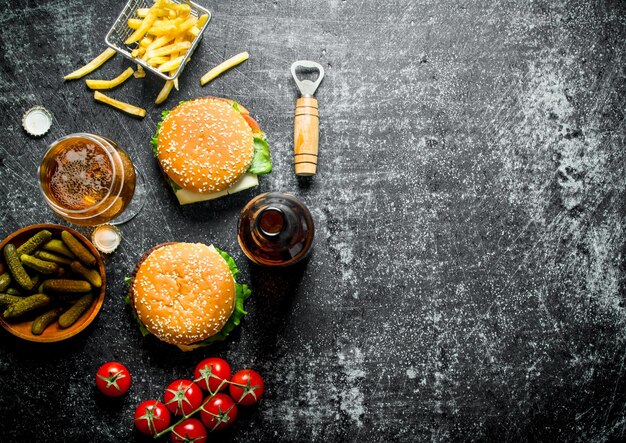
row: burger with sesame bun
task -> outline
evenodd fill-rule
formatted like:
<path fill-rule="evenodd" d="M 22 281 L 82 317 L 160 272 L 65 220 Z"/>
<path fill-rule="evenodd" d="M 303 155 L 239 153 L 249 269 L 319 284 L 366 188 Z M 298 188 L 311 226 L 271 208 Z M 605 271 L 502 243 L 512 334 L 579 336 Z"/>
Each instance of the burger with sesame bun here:
<path fill-rule="evenodd" d="M 208 345 L 216 341 L 224 340 L 247 313 L 244 309 L 244 302 L 252 294 L 247 285 L 236 283 L 236 277 L 239 272 L 232 258 L 225 252 L 214 247 L 199 243 L 184 243 L 164 243 L 153 248 L 144 255 L 136 267 L 131 283 L 127 301 L 130 305 L 144 335 L 152 334 L 164 342 L 178 346 L 181 350 L 185 351 Z"/>
<path fill-rule="evenodd" d="M 180 204 L 186 204 L 213 199 L 244 190 L 258 185 L 258 175 L 270 173 L 272 169 L 269 146 L 265 135 L 245 108 L 232 100 L 212 97 L 205 97 L 182 102 L 172 110 L 163 112 L 161 121 L 152 140 L 153 149 L 164 173 Z"/>

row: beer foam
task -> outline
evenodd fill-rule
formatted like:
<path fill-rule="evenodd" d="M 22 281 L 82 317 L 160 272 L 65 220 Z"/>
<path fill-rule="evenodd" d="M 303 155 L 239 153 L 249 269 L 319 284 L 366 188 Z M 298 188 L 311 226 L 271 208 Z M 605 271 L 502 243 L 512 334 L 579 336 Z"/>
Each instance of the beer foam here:
<path fill-rule="evenodd" d="M 79 210 L 88 208 L 102 201 L 107 195 L 113 180 L 113 174 L 111 161 L 103 149 L 95 144 L 87 142 L 76 142 L 64 150 L 54 159 L 56 166 L 50 179 L 50 191 L 59 204 L 69 210 Z"/>

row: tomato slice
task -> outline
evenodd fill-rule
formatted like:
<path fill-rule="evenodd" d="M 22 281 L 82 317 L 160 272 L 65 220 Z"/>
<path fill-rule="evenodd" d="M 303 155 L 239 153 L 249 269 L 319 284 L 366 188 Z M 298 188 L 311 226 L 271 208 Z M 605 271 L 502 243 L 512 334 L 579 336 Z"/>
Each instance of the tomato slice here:
<path fill-rule="evenodd" d="M 246 121 L 251 128 L 254 134 L 255 133 L 260 133 L 262 132 L 259 125 L 258 124 L 250 115 L 246 114 L 242 114 L 242 116 Z"/>

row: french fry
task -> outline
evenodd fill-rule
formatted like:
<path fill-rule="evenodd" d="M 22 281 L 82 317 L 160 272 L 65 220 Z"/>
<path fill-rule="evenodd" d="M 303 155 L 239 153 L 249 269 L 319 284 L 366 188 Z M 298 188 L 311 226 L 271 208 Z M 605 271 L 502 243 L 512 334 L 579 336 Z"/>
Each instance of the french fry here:
<path fill-rule="evenodd" d="M 120 110 L 129 114 L 144 118 L 147 112 L 143 109 L 121 101 L 116 100 L 101 93 L 98 91 L 94 91 L 94 100 L 104 103 Z"/>
<path fill-rule="evenodd" d="M 140 47 L 131 51 L 131 56 L 136 58 L 141 56 L 146 53 L 146 49 L 142 47 Z"/>
<path fill-rule="evenodd" d="M 80 78 L 96 70 L 109 59 L 115 55 L 116 51 L 108 47 L 106 50 L 82 67 L 69 74 L 64 77 L 64 80 L 71 80 Z"/>
<path fill-rule="evenodd" d="M 159 37 L 162 36 L 167 36 L 172 33 L 176 31 L 176 26 L 172 23 L 168 23 L 170 24 L 165 24 L 150 28 L 148 32 L 151 35 Z"/>
<path fill-rule="evenodd" d="M 183 42 L 184 37 L 183 35 L 179 35 L 174 39 L 175 44 L 177 44 Z M 178 77 L 175 77 L 173 81 L 174 88 L 178 91 L 179 89 L 179 82 Z M 170 56 L 170 60 L 174 60 L 177 56 L 184 55 L 184 52 L 180 53 L 172 53 Z M 170 70 L 170 75 L 174 75 L 176 72 L 176 70 L 172 70 L 171 72 Z M 189 60 L 189 58 L 188 58 L 186 64 Z"/>
<path fill-rule="evenodd" d="M 200 82 L 201 86 L 203 86 L 217 77 L 228 70 L 239 64 L 243 62 L 249 58 L 249 52 L 244 52 L 239 54 L 238 54 L 210 70 L 205 75 L 201 77 Z"/>
<path fill-rule="evenodd" d="M 208 20 L 208 14 L 204 14 L 199 17 L 198 18 L 197 26 L 201 29 Z"/>
<path fill-rule="evenodd" d="M 189 29 L 189 33 L 192 39 L 194 39 L 199 35 L 200 31 L 208 19 L 208 14 L 203 14 L 197 19 L 197 23 L 192 27 Z"/>
<path fill-rule="evenodd" d="M 134 43 L 140 40 L 152 26 L 156 20 L 157 17 L 150 10 L 143 20 L 141 26 L 123 43 L 128 44 Z"/>
<path fill-rule="evenodd" d="M 150 30 L 150 35 L 154 35 L 156 37 L 169 37 L 171 40 L 171 35 L 175 30 L 176 32 L 176 27 L 174 26 L 166 26 L 168 27 L 162 26 L 164 27 L 152 28 Z"/>
<path fill-rule="evenodd" d="M 169 36 L 163 36 L 156 38 L 151 44 L 150 43 L 146 49 L 147 52 L 151 52 L 167 44 L 173 40 L 174 39 Z"/>
<path fill-rule="evenodd" d="M 147 48 L 153 41 L 152 37 L 146 36 L 139 41 L 139 46 L 145 48 Z"/>
<path fill-rule="evenodd" d="M 165 72 L 175 70 L 179 67 L 184 57 L 185 56 L 179 56 L 172 60 L 170 60 L 162 64 L 157 68 L 161 72 Z"/>
<path fill-rule="evenodd" d="M 155 0 L 154 3 L 153 8 L 166 8 L 167 6 L 170 2 L 169 0 Z"/>
<path fill-rule="evenodd" d="M 135 32 L 126 40 L 127 44 L 138 41 L 139 45 L 131 51 L 131 56 L 142 60 L 161 71 L 173 76 L 179 68 L 182 61 L 191 47 L 194 40 L 208 20 L 208 14 L 204 14 L 199 17 L 191 15 L 192 9 L 189 2 L 177 2 L 170 0 L 154 0 L 151 8 L 139 8 L 135 10 L 136 16 L 127 20 L 127 24 Z M 174 78 L 171 85 L 165 84 L 160 95 L 166 98 L 172 88 L 178 89 L 178 78 Z M 136 77 L 145 75 L 143 71 L 138 70 L 135 74 Z"/>
<path fill-rule="evenodd" d="M 136 13 L 139 18 L 145 18 L 150 10 L 157 17 L 168 17 L 170 12 L 166 9 L 153 6 L 152 8 L 137 8 Z"/>
<path fill-rule="evenodd" d="M 140 28 L 143 21 L 139 19 L 134 18 L 130 18 L 129 20 L 128 18 L 127 25 L 128 27 L 134 30 L 136 30 Z"/>
<path fill-rule="evenodd" d="M 156 104 L 160 104 L 164 102 L 168 97 L 174 85 L 174 81 L 173 81 L 167 80 L 169 81 L 166 81 L 163 87 L 159 93 L 155 101 Z"/>
<path fill-rule="evenodd" d="M 179 4 L 171 2 L 168 2 L 164 7 L 173 11 L 177 12 L 179 16 L 182 15 L 187 15 L 191 12 L 191 8 L 190 5 L 186 4 Z"/>
<path fill-rule="evenodd" d="M 191 43 L 187 41 L 180 41 L 167 46 L 164 46 L 158 49 L 151 51 L 147 52 L 149 58 L 168 55 L 174 54 L 178 55 L 178 53 L 182 51 L 186 51 L 191 45 Z"/>
<path fill-rule="evenodd" d="M 157 66 L 165 64 L 165 63 L 170 61 L 169 57 L 165 56 L 162 56 L 158 57 L 154 57 L 147 59 L 147 63 L 151 65 L 152 66 Z"/>
<path fill-rule="evenodd" d="M 125 71 L 115 78 L 111 80 L 100 80 L 86 79 L 86 85 L 92 90 L 96 89 L 100 90 L 105 89 L 110 89 L 120 85 L 124 82 L 134 74 L 134 70 L 130 67 L 125 70 Z"/>
<path fill-rule="evenodd" d="M 188 31 L 195 26 L 196 26 L 198 19 L 194 18 L 196 17 L 190 16 L 192 17 L 189 17 L 183 22 L 178 25 L 175 32 L 171 35 L 177 36 L 182 35 Z"/>
<path fill-rule="evenodd" d="M 134 77 L 138 79 L 143 78 L 146 76 L 145 72 L 142 66 L 138 64 L 137 65 L 137 69 L 134 74 Z"/>
<path fill-rule="evenodd" d="M 200 32 L 200 28 L 197 27 L 197 25 L 194 25 L 194 26 L 190 28 L 188 32 L 190 37 L 190 38 L 194 39 L 198 36 Z"/>

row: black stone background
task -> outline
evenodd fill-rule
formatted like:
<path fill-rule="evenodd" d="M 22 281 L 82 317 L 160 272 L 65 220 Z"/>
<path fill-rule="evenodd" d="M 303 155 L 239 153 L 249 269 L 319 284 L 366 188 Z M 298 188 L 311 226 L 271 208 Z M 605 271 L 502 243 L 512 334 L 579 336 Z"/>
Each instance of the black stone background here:
<path fill-rule="evenodd" d="M 47 145 L 64 134 L 85 130 L 109 137 L 123 145 L 148 179 L 148 201 L 141 215 L 122 227 L 123 244 L 107 262 L 108 286 L 104 307 L 95 322 L 78 337 L 58 345 L 35 346 L 0 333 L 0 441 L 95 442 L 136 441 L 131 416 L 138 402 L 159 396 L 171 380 L 189 376 L 197 361 L 209 355 L 226 357 L 236 369 L 252 366 L 265 376 L 268 391 L 259 408 L 243 411 L 236 427 L 211 441 L 623 441 L 626 422 L 626 314 L 624 304 L 625 159 L 624 144 L 626 3 L 618 0 L 492 1 L 431 0 L 223 2 L 200 0 L 215 13 L 206 35 L 180 81 L 181 87 L 162 108 L 151 105 L 162 83 L 156 79 L 133 80 L 109 94 L 147 108 L 148 116 L 141 121 L 94 102 L 82 81 L 63 82 L 62 76 L 104 50 L 104 35 L 122 7 L 122 1 L 0 1 L 0 236 L 32 223 L 60 222 L 40 199 L 34 172 Z M 185 354 L 140 335 L 124 302 L 125 279 L 144 250 L 164 241 L 211 242 L 231 252 L 254 291 L 243 326 L 226 343 Z M 162 111 L 182 100 L 205 95 L 226 96 L 245 104 L 269 136 L 275 169 L 256 189 L 208 203 L 179 208 L 160 175 L 148 142 Z M 317 230 L 314 255 L 306 268 L 276 273 L 250 266 L 237 246 L 235 229 L 239 211 L 252 196 L 268 190 L 294 191 L 312 210 Z M 288 68 L 297 59 L 318 60 L 327 72 L 318 94 L 321 118 L 319 174 L 311 181 L 299 183 L 292 170 L 292 127 L 296 90 Z M 94 389 L 94 374 L 99 365 L 110 359 L 125 362 L 135 379 L 129 395 L 116 402 L 104 400 Z M 56 117 L 51 131 L 41 139 L 28 138 L 20 127 L 21 113 L 37 103 L 46 106 Z M 212 66 L 246 49 L 250 60 L 201 89 L 197 79 Z M 89 78 L 112 78 L 130 64 L 118 55 Z"/>

